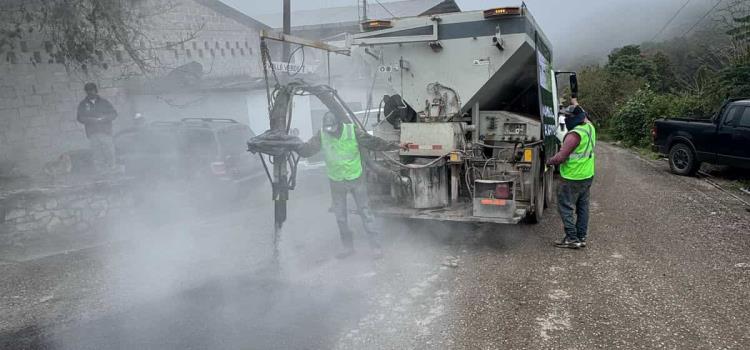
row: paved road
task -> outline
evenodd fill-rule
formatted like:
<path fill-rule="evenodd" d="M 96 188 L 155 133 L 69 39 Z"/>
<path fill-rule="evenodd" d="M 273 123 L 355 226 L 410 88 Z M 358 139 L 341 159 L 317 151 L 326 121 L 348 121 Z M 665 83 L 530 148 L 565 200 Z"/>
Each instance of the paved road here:
<path fill-rule="evenodd" d="M 557 237 L 558 225 L 554 218 L 537 227 L 521 227 L 511 235 L 486 235 L 485 244 L 475 247 L 464 257 L 466 269 L 456 276 L 455 317 L 451 327 L 457 348 L 570 349 L 746 349 L 750 347 L 750 213 L 735 199 L 700 180 L 668 174 L 666 164 L 641 160 L 621 149 L 605 146 L 599 152 L 598 174 L 593 191 L 590 247 L 580 251 L 549 249 L 549 242 Z"/>
<path fill-rule="evenodd" d="M 311 171 L 303 178 L 291 208 L 280 246 L 280 273 L 270 268 L 270 208 L 263 200 L 240 211 L 209 220 L 193 218 L 181 226 L 139 233 L 129 242 L 19 263 L 10 261 L 0 262 L 0 313 L 0 348 L 61 349 L 615 349 L 686 349 L 750 349 L 750 214 L 736 199 L 700 180 L 669 175 L 665 164 L 643 160 L 624 150 L 603 145 L 599 152 L 598 174 L 593 191 L 590 247 L 579 251 L 554 249 L 550 242 L 561 237 L 559 219 L 554 211 L 547 211 L 543 224 L 532 226 L 502 226 L 442 225 L 431 223 L 387 222 L 384 226 L 386 260 L 372 261 L 360 238 L 359 255 L 342 262 L 332 258 L 338 243 L 324 180 L 319 172 Z"/>

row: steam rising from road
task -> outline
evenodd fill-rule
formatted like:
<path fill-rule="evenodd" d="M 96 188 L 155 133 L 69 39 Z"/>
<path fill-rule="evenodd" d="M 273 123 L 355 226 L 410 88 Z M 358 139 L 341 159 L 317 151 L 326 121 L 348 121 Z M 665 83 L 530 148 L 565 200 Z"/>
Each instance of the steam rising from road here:
<path fill-rule="evenodd" d="M 102 290 L 102 305 L 92 306 L 91 318 L 80 328 L 58 330 L 53 342 L 61 348 L 78 348 L 82 344 L 112 344 L 111 339 L 125 348 L 140 348 L 176 334 L 184 334 L 184 341 L 196 348 L 291 347 L 332 348 L 338 328 L 356 323 L 382 287 L 404 293 L 411 276 L 439 269 L 439 262 L 452 248 L 441 238 L 465 235 L 468 227 L 434 224 L 428 232 L 417 233 L 412 227 L 390 222 L 383 235 L 386 257 L 383 263 L 370 260 L 359 220 L 354 215 L 350 221 L 360 253 L 349 261 L 337 261 L 332 257 L 340 246 L 335 219 L 329 211 L 330 199 L 327 180 L 322 169 L 310 166 L 299 174 L 298 189 L 292 192 L 288 212 L 289 218 L 282 232 L 280 274 L 271 266 L 273 211 L 269 184 L 263 176 L 256 178 L 254 188 L 237 201 L 210 204 L 189 198 L 184 183 L 159 183 L 137 189 L 142 197 L 134 220 L 115 226 L 105 233 L 110 241 L 123 242 L 102 258 L 103 280 L 91 285 Z M 599 62 L 614 47 L 651 39 L 681 4 L 682 0 L 641 0 L 589 1 L 529 0 L 528 6 L 552 42 L 561 68 L 576 68 L 582 64 Z M 359 109 L 367 108 L 367 95 L 373 90 L 372 108 L 376 108 L 383 91 L 371 86 L 372 70 L 358 65 L 333 65 L 331 85 L 340 90 L 345 100 L 358 102 Z M 685 12 L 661 38 L 674 36 L 705 12 L 712 2 L 688 6 Z M 250 15 L 279 12 L 266 1 L 225 0 Z M 306 58 L 308 64 L 319 66 L 319 74 L 307 82 L 314 84 L 328 83 L 326 55 L 310 49 Z M 483 9 L 509 3 L 504 1 L 457 0 L 463 10 Z M 300 9 L 319 6 L 352 5 L 352 0 L 293 1 Z M 303 139 L 316 131 L 309 115 L 293 121 L 292 127 L 304 128 Z M 255 124 L 268 126 L 267 115 L 250 116 Z M 322 108 L 314 102 L 307 102 L 311 109 Z M 320 339 L 327 331 L 332 339 Z M 392 280 L 406 280 L 402 286 Z M 216 110 L 217 115 L 231 112 Z"/>

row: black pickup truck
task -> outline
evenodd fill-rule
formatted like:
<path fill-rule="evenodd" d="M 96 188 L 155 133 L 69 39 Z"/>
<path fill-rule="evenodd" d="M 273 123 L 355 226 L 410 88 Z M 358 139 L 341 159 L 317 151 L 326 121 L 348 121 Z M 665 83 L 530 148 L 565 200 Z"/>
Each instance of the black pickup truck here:
<path fill-rule="evenodd" d="M 693 119 L 677 118 L 657 120 L 652 130 L 653 146 L 654 151 L 667 156 L 672 172 L 679 175 L 692 175 L 697 172 L 702 162 L 745 168 L 750 168 L 750 99 L 734 99 L 725 102 L 719 111 L 712 118 L 700 119 Z"/>

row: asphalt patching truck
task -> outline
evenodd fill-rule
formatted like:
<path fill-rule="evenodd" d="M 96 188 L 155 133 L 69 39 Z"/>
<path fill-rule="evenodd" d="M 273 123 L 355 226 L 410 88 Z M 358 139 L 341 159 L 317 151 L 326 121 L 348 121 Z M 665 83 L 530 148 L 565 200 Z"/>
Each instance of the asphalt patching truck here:
<path fill-rule="evenodd" d="M 402 150 L 371 155 L 367 162 L 369 167 L 380 170 L 368 172 L 368 185 L 373 211 L 379 215 L 448 221 L 506 223 L 539 222 L 554 193 L 553 170 L 544 165 L 559 147 L 556 131 L 558 110 L 557 76 L 570 76 L 571 89 L 577 90 L 575 74 L 555 72 L 552 68 L 553 52 L 548 40 L 527 8 L 522 6 L 384 20 L 373 20 L 362 23 L 363 32 L 348 38 L 347 46 L 365 53 L 360 55 L 383 76 L 391 92 L 381 102 L 382 110 L 372 131 L 376 136 L 400 143 Z"/>
<path fill-rule="evenodd" d="M 523 221 L 533 223 L 539 222 L 554 193 L 553 170 L 544 165 L 560 146 L 557 134 L 558 96 L 558 76 L 569 76 L 571 94 L 578 92 L 575 73 L 552 70 L 553 49 L 526 6 L 494 8 L 483 11 L 447 13 L 388 20 L 372 20 L 362 23 L 362 32 L 346 37 L 346 48 L 267 31 L 261 33 L 261 49 L 267 81 L 271 129 L 247 143 L 250 151 L 273 157 L 273 169 L 265 168 L 274 190 L 276 228 L 280 228 L 286 217 L 286 203 L 289 191 L 293 189 L 298 158 L 293 155 L 299 139 L 289 137 L 293 96 L 314 95 L 341 121 L 351 122 L 379 137 L 400 144 L 400 151 L 363 153 L 371 205 L 374 213 L 384 216 L 447 221 L 515 224 Z M 271 63 L 267 40 L 290 43 L 349 56 L 354 60 L 362 60 L 386 82 L 388 94 L 383 97 L 374 123 L 360 121 L 334 89 L 326 85 L 311 85 L 302 81 L 282 82 Z M 271 77 L 276 87 L 271 92 Z"/>

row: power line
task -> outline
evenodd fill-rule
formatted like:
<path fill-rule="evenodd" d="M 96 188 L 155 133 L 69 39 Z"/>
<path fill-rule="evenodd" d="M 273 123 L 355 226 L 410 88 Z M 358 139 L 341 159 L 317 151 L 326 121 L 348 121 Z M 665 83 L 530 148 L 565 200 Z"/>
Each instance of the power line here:
<path fill-rule="evenodd" d="M 692 0 L 687 0 L 677 11 L 668 21 L 660 30 L 651 40 L 653 42 L 657 37 L 663 33 L 666 28 L 677 18 L 682 11 Z"/>
<path fill-rule="evenodd" d="M 378 0 L 375 0 L 384 10 L 390 14 L 392 18 L 399 18 L 396 16 L 386 7 Z"/>
<path fill-rule="evenodd" d="M 702 17 L 687 31 L 685 33 L 682 37 L 685 37 L 694 29 L 707 17 L 724 1 L 720 0 Z"/>

